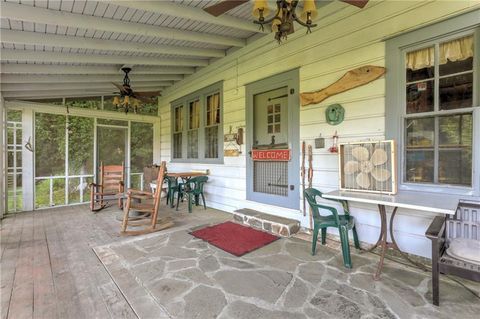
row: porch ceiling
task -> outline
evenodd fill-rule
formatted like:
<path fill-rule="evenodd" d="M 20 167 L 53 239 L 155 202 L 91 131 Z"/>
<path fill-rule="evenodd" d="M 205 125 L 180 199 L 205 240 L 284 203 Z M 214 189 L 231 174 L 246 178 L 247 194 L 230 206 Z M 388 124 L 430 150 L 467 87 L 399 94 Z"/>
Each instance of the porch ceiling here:
<path fill-rule="evenodd" d="M 213 17 L 201 9 L 220 0 L 129 1 L 113 0 L 88 1 L 82 0 L 66 1 L 30 0 L 3 0 L 1 4 L 1 92 L 5 99 L 20 99 L 111 94 L 116 90 L 109 82 L 121 82 L 123 78 L 122 65 L 129 65 L 133 67 L 131 79 L 133 89 L 162 90 L 214 61 L 227 55 L 229 50 L 247 45 L 247 39 L 261 33 L 251 20 L 251 3 L 244 4 L 219 17 Z"/>

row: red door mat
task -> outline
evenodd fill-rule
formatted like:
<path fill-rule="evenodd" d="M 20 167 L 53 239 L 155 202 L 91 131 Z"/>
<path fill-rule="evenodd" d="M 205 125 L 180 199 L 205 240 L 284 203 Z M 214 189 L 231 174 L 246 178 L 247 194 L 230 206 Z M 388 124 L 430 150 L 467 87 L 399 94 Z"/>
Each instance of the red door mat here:
<path fill-rule="evenodd" d="M 262 247 L 280 238 L 280 237 L 271 234 L 238 224 L 231 222 L 226 222 L 213 226 L 207 227 L 191 232 L 190 234 L 198 238 L 202 239 L 215 246 L 238 257 Z"/>

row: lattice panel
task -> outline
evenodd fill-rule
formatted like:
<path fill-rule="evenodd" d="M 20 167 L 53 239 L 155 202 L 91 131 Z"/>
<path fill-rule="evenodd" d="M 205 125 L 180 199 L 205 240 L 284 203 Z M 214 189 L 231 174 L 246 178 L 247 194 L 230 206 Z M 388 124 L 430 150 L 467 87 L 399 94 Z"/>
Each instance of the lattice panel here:
<path fill-rule="evenodd" d="M 288 197 L 288 161 L 281 161 L 254 161 L 254 170 L 253 174 L 254 192 L 258 192 L 268 194 L 283 196 Z"/>

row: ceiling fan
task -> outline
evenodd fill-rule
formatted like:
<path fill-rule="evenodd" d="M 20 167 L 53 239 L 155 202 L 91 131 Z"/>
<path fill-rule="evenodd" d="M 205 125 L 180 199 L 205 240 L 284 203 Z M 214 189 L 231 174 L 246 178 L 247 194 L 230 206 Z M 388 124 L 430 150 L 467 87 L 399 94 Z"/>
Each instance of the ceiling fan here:
<path fill-rule="evenodd" d="M 127 114 L 132 107 L 135 114 L 140 106 L 140 101 L 144 103 L 156 103 L 155 97 L 161 96 L 160 91 L 147 91 L 141 92 L 133 90 L 130 85 L 130 80 L 128 74 L 132 69 L 129 67 L 123 67 L 121 70 L 125 73 L 123 81 L 123 84 L 120 84 L 112 82 L 113 85 L 118 88 L 119 92 L 115 92 L 121 96 L 119 97 L 124 99 L 122 103 L 117 95 L 113 98 L 113 103 L 116 109 L 122 107 Z"/>
<path fill-rule="evenodd" d="M 226 0 L 205 8 L 203 10 L 210 14 L 214 16 L 219 16 L 225 13 L 230 10 L 250 1 L 251 0 Z M 357 7 L 362 9 L 367 4 L 369 0 L 339 0 L 341 1 Z"/>

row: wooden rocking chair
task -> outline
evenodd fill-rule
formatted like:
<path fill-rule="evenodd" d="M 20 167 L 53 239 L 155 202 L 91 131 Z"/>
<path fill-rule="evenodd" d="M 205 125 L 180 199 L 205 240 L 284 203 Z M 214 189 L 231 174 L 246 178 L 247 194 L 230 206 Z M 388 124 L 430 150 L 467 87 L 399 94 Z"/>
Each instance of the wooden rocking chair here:
<path fill-rule="evenodd" d="M 162 187 L 157 187 L 154 193 L 132 189 L 128 189 L 126 203 L 124 210 L 124 214 L 121 232 L 122 234 L 131 235 L 136 235 L 149 233 L 159 231 L 173 226 L 173 223 L 170 218 L 166 218 L 160 221 L 157 221 L 159 207 L 161 195 Z M 166 162 L 163 161 L 158 172 L 157 185 L 162 185 L 166 170 Z M 141 226 L 145 225 L 146 227 L 136 230 L 127 230 L 127 226 Z M 129 216 L 132 211 L 139 213 L 139 216 Z"/>
<path fill-rule="evenodd" d="M 118 204 L 119 208 L 123 208 L 124 179 L 124 164 L 120 165 L 108 165 L 104 166 L 102 161 L 100 168 L 100 180 L 99 184 L 93 183 L 90 184 L 90 207 L 91 211 L 98 212 L 108 206 L 108 200 L 118 200 Z"/>

